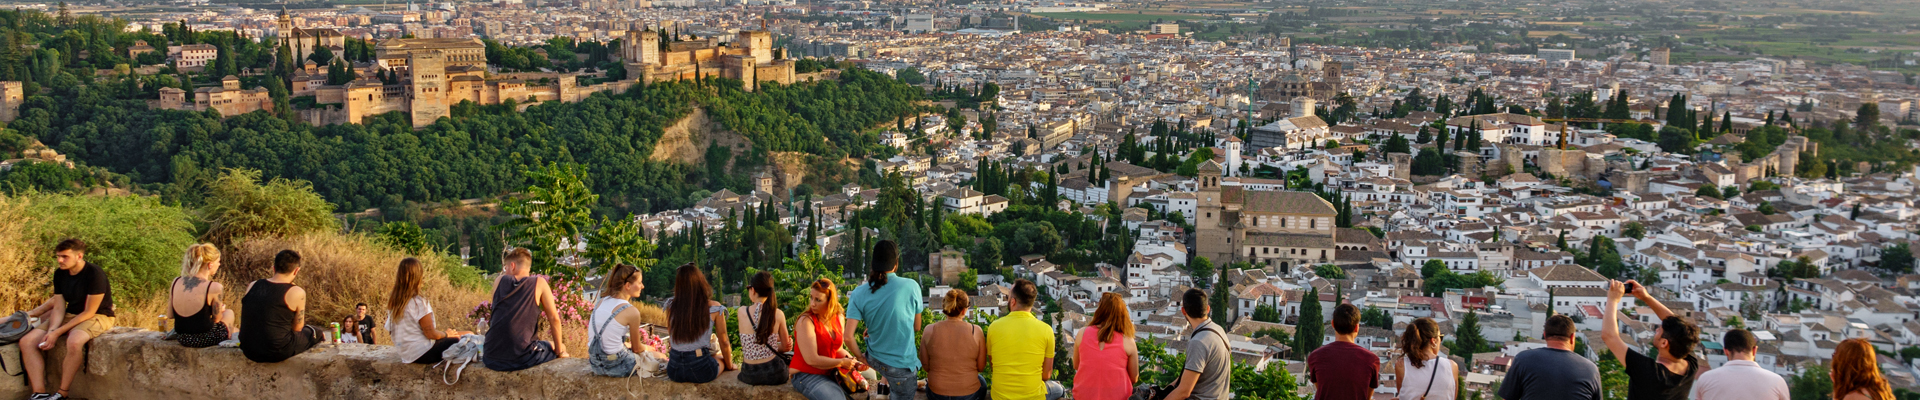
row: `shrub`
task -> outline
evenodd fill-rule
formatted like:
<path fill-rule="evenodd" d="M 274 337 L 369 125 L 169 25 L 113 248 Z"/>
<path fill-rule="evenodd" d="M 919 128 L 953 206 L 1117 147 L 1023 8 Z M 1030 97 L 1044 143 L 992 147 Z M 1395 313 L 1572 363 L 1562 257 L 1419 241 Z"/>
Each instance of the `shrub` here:
<path fill-rule="evenodd" d="M 275 178 L 263 185 L 259 181 L 261 172 L 247 169 L 229 169 L 209 185 L 203 212 L 209 226 L 202 239 L 226 247 L 247 238 L 287 238 L 315 232 L 328 232 L 336 229 L 337 222 L 330 213 L 333 207 L 313 191 L 312 184 L 302 181 Z"/>

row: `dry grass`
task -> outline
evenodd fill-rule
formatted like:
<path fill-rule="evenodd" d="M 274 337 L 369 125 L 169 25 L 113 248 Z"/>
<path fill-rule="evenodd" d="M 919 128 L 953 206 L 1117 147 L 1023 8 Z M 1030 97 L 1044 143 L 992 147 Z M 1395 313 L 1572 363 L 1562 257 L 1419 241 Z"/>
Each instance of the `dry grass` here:
<path fill-rule="evenodd" d="M 27 310 L 45 300 L 52 269 L 52 262 L 36 262 L 35 256 L 40 254 L 31 250 L 28 229 L 31 219 L 26 216 L 24 203 L 13 197 L 0 196 L 0 306 L 7 310 Z"/>
<path fill-rule="evenodd" d="M 385 307 L 399 261 L 412 255 L 379 244 L 374 238 L 357 234 L 327 234 L 307 234 L 285 239 L 257 239 L 241 242 L 223 258 L 223 266 L 218 279 L 228 287 L 222 299 L 241 313 L 246 312 L 238 303 L 250 281 L 271 277 L 272 259 L 280 250 L 293 249 L 303 256 L 301 273 L 293 281 L 307 292 L 307 324 L 320 325 L 343 320 L 352 315 L 356 303 L 367 303 L 376 322 L 384 324 L 387 314 Z M 465 288 L 452 284 L 441 270 L 445 264 L 444 255 L 429 254 L 418 256 L 426 267 L 420 295 L 426 297 L 433 306 L 437 324 L 444 328 L 471 330 L 475 324 L 467 315 L 474 306 L 488 299 L 488 292 L 482 288 Z M 382 343 L 390 343 L 387 335 L 378 335 Z"/>
<path fill-rule="evenodd" d="M 287 239 L 255 239 L 241 243 L 223 259 L 223 267 L 218 278 L 230 287 L 223 299 L 239 311 L 238 302 L 248 282 L 271 276 L 272 257 L 282 249 L 292 249 L 302 254 L 304 266 L 294 282 L 308 292 L 308 324 L 320 325 L 351 316 L 355 304 L 363 302 L 370 304 L 376 321 L 384 325 L 388 313 L 384 309 L 398 262 L 411 255 L 379 244 L 374 238 L 356 234 L 311 234 Z M 463 287 L 452 283 L 441 269 L 458 265 L 456 261 L 443 259 L 444 255 L 418 255 L 427 269 L 421 291 L 434 307 L 438 327 L 472 331 L 476 326 L 468 314 L 478 304 L 491 299 L 491 287 Z M 586 323 L 563 322 L 568 349 L 576 356 L 585 356 Z M 654 305 L 636 304 L 647 321 L 665 322 L 665 314 Z M 378 336 L 381 344 L 390 344 L 390 334 Z"/>

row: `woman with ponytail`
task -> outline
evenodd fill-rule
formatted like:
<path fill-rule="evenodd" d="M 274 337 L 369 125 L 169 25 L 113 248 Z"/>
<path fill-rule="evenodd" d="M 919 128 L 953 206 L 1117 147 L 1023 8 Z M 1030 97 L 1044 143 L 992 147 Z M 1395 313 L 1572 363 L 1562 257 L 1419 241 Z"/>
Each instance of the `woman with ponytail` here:
<path fill-rule="evenodd" d="M 855 359 L 865 359 L 886 381 L 890 388 L 900 390 L 895 396 L 912 396 L 916 387 L 917 370 L 921 368 L 914 334 L 921 328 L 920 312 L 925 306 L 920 285 L 916 281 L 898 278 L 894 273 L 899 264 L 898 249 L 893 241 L 883 240 L 875 244 L 867 282 L 849 293 L 845 324 L 842 331 L 852 335 L 851 339 L 865 339 L 864 354 L 858 342 L 850 341 L 847 346 Z M 863 322 L 868 324 L 864 337 L 857 328 Z"/>
<path fill-rule="evenodd" d="M 1455 386 L 1460 373 L 1454 362 L 1439 352 L 1443 340 L 1436 322 L 1430 318 L 1420 318 L 1408 325 L 1400 341 L 1401 359 L 1393 365 L 1397 380 L 1398 400 L 1455 400 L 1457 392 Z"/>
<path fill-rule="evenodd" d="M 745 362 L 737 379 L 750 385 L 783 385 L 788 383 L 787 366 L 790 362 L 781 354 L 790 350 L 791 338 L 784 313 L 780 311 L 771 273 L 763 271 L 756 274 L 749 281 L 748 298 L 752 303 L 738 308 L 738 324 L 743 355 Z"/>
<path fill-rule="evenodd" d="M 220 268 L 221 253 L 214 245 L 202 243 L 190 246 L 183 258 L 181 273 L 171 285 L 168 315 L 175 320 L 174 332 L 179 343 L 189 348 L 206 348 L 230 339 L 230 328 L 234 322 L 234 314 L 219 298 L 224 287 L 211 278 Z"/>
<path fill-rule="evenodd" d="M 964 320 L 972 304 L 968 295 L 961 290 L 950 290 L 943 297 L 942 310 L 947 319 L 927 326 L 924 333 L 921 360 L 927 370 L 928 400 L 984 400 L 987 396 L 987 388 L 981 374 L 987 364 L 987 355 L 984 331 L 978 326 Z"/>

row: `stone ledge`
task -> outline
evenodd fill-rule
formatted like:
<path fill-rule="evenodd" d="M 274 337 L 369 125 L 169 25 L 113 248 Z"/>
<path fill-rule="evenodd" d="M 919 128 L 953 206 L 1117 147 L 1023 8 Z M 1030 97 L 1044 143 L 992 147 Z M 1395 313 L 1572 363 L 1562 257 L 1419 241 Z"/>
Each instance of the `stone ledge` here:
<path fill-rule="evenodd" d="M 557 360 L 524 371 L 494 372 L 475 362 L 466 368 L 459 382 L 451 386 L 442 383 L 440 373 L 429 366 L 398 363 L 394 347 L 358 344 L 324 345 L 280 363 L 264 364 L 248 361 L 237 348 L 190 349 L 162 339 L 160 333 L 121 326 L 91 342 L 84 374 L 72 386 L 74 396 L 89 399 L 121 399 L 190 400 L 258 398 L 324 399 L 674 399 L 803 400 L 790 386 L 747 386 L 736 379 L 737 371 L 725 373 L 709 384 L 674 383 L 661 378 L 611 378 L 589 374 L 586 359 L 573 358 Z"/>

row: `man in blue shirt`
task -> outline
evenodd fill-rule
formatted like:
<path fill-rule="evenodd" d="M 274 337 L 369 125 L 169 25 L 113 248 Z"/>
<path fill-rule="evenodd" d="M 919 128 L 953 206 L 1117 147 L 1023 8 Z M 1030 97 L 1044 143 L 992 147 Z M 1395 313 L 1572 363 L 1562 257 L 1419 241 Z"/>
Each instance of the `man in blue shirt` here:
<path fill-rule="evenodd" d="M 925 307 L 919 282 L 897 277 L 894 273 L 898 266 L 898 250 L 894 241 L 882 240 L 874 246 L 868 281 L 850 292 L 843 332 L 854 333 L 862 321 L 868 323 L 866 335 L 851 335 L 864 340 L 866 348 L 856 345 L 846 346 L 854 358 L 864 360 L 885 378 L 890 389 L 904 391 L 901 397 L 911 399 L 917 387 L 916 372 L 920 367 L 915 335 L 921 327 L 920 313 Z"/>

